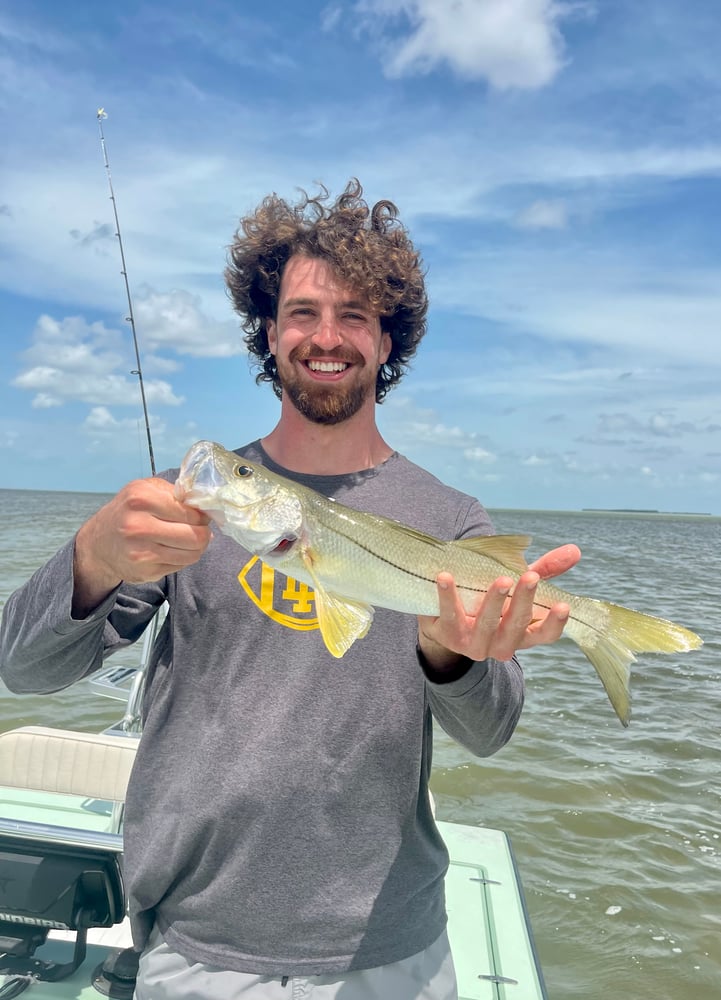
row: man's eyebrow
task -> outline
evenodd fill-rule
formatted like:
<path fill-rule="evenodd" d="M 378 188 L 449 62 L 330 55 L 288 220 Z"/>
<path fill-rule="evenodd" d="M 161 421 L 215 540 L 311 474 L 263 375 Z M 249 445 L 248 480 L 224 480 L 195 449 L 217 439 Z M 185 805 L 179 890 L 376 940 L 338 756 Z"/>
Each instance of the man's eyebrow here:
<path fill-rule="evenodd" d="M 286 308 L 301 305 L 317 305 L 319 300 L 312 297 L 299 297 L 301 296 L 288 299 L 280 303 L 281 308 Z M 345 309 L 349 308 L 364 311 L 370 311 L 370 307 L 368 303 L 358 299 L 350 299 L 342 301 L 338 304 L 340 308 Z"/>
<path fill-rule="evenodd" d="M 370 307 L 368 303 L 359 299 L 349 299 L 340 304 L 342 308 L 348 308 L 357 309 L 361 311 L 370 311 Z"/>
<path fill-rule="evenodd" d="M 317 300 L 310 297 L 294 297 L 281 302 L 281 306 L 284 307 L 299 305 L 309 305 L 316 304 Z"/>

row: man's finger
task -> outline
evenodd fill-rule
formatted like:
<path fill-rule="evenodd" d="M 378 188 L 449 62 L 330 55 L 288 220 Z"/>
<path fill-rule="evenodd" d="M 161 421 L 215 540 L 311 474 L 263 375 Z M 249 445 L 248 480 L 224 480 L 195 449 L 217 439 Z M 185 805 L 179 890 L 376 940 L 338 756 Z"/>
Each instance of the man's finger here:
<path fill-rule="evenodd" d="M 577 564 L 581 557 L 581 552 L 577 545 L 568 543 L 540 556 L 529 568 L 533 570 L 543 579 L 547 579 L 561 575 Z"/>

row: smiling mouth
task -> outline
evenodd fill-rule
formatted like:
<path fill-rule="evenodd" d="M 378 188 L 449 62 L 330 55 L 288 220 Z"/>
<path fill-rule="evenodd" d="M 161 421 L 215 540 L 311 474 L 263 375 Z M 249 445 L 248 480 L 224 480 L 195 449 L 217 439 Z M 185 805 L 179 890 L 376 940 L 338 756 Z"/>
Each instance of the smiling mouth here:
<path fill-rule="evenodd" d="M 305 363 L 309 370 L 314 372 L 335 374 L 343 372 L 350 367 L 349 362 L 339 361 L 323 361 L 312 359 L 308 359 Z"/>

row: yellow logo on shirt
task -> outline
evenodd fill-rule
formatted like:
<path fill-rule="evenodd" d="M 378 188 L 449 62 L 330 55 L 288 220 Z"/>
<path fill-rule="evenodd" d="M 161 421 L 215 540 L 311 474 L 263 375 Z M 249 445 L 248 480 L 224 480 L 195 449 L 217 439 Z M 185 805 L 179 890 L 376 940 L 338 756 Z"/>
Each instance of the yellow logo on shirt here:
<path fill-rule="evenodd" d="M 318 628 L 318 620 L 315 609 L 315 597 L 313 589 L 307 585 L 276 571 L 255 556 L 243 568 L 238 575 L 240 585 L 251 600 L 263 613 L 276 622 L 289 628 L 306 631 Z"/>

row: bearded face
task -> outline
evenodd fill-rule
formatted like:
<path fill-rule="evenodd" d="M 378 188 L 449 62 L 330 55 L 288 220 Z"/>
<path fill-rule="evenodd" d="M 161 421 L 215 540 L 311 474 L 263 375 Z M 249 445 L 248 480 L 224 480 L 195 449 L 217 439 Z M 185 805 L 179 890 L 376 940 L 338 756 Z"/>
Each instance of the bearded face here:
<path fill-rule="evenodd" d="M 284 400 L 289 400 L 298 412 L 314 423 L 333 425 L 349 419 L 365 407 L 372 409 L 375 404 L 377 373 L 390 354 L 391 338 L 381 330 L 379 316 L 356 290 L 344 283 L 325 260 L 297 255 L 288 260 L 282 279 L 276 319 L 267 320 L 268 344 L 275 359 Z"/>
<path fill-rule="evenodd" d="M 340 423 L 355 415 L 369 398 L 375 401 L 377 371 L 370 368 L 359 353 L 348 358 L 349 351 L 334 352 L 331 358 L 326 351 L 321 360 L 315 357 L 312 348 L 299 346 L 291 352 L 287 364 L 276 359 L 282 390 L 300 413 L 312 422 L 328 425 Z M 352 376 L 345 381 L 327 382 L 310 381 L 298 368 L 303 366 L 308 372 L 340 374 L 348 371 L 352 364 Z"/>

